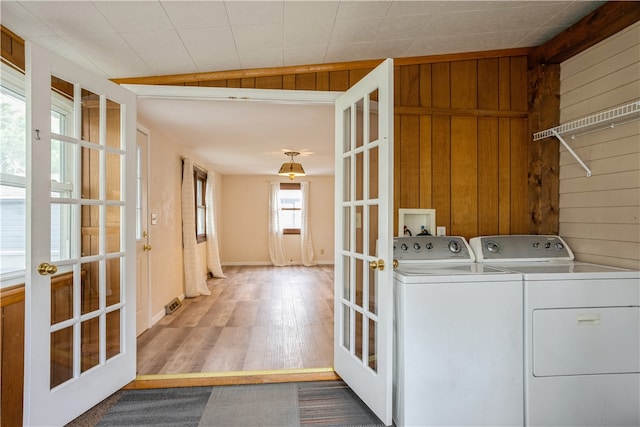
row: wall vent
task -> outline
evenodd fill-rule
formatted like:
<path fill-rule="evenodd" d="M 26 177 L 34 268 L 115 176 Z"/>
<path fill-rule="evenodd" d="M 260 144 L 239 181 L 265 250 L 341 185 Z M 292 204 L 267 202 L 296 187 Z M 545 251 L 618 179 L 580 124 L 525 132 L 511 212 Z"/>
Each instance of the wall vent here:
<path fill-rule="evenodd" d="M 175 298 L 165 306 L 165 309 L 166 315 L 169 315 L 176 311 L 181 305 L 181 301 L 177 298 Z"/>

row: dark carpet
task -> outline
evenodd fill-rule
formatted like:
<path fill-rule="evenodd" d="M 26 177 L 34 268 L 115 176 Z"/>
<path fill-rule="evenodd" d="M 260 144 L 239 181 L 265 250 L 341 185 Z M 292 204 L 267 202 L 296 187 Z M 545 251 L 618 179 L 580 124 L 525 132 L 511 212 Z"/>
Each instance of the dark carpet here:
<path fill-rule="evenodd" d="M 310 382 L 246 385 L 137 390 L 124 390 L 97 423 L 98 427 L 125 426 L 189 426 L 198 427 L 317 426 L 321 427 L 356 426 L 378 427 L 384 425 L 343 381 Z"/>

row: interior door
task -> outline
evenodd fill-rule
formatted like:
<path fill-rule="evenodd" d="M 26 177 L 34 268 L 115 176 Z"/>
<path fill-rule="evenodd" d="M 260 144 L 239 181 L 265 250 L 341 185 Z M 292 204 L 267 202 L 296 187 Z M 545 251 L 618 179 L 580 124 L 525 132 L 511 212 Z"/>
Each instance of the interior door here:
<path fill-rule="evenodd" d="M 336 229 L 334 333 L 334 369 L 387 426 L 392 424 L 393 291 L 392 282 L 392 237 L 393 105 L 393 60 L 387 59 L 336 100 L 336 172 L 335 176 L 336 188 Z"/>
<path fill-rule="evenodd" d="M 148 329 L 150 325 L 149 290 L 149 252 L 152 248 L 149 242 L 148 211 L 148 167 L 149 131 L 138 128 L 136 135 L 136 236 L 136 288 L 137 292 L 136 305 L 136 336 L 138 336 Z"/>
<path fill-rule="evenodd" d="M 33 44 L 26 43 L 27 95 L 27 255 L 25 317 L 25 383 L 24 424 L 28 426 L 65 424 L 135 378 L 135 309 L 135 285 L 135 141 L 136 99 L 132 93 L 104 79 L 93 75 Z"/>

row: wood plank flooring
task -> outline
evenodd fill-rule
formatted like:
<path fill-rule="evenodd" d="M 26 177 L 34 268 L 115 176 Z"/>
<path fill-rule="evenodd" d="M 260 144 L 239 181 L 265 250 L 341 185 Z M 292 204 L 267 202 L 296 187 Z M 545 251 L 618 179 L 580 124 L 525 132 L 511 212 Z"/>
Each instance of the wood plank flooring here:
<path fill-rule="evenodd" d="M 171 315 L 166 316 L 138 338 L 137 368 L 138 375 L 316 368 L 333 367 L 333 266 L 293 267 L 265 267 L 236 266 L 224 268 L 226 278 L 208 280 L 212 295 L 184 300 L 181 308 Z"/>

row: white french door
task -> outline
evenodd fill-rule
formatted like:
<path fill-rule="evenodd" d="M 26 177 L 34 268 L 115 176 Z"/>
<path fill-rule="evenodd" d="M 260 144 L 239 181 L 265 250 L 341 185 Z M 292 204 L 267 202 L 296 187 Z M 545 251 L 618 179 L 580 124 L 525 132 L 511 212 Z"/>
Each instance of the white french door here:
<path fill-rule="evenodd" d="M 387 59 L 336 100 L 336 160 L 335 188 L 336 223 L 335 246 L 334 369 L 387 426 L 392 424 L 393 289 L 392 276 L 392 242 L 393 208 L 392 204 L 393 184 L 393 60 Z"/>
<path fill-rule="evenodd" d="M 26 43 L 27 94 L 27 256 L 25 318 L 25 381 L 24 424 L 30 426 L 45 425 L 64 425 L 135 378 L 135 324 L 135 163 L 136 99 L 134 94 L 102 78 L 93 75 L 33 44 Z"/>

